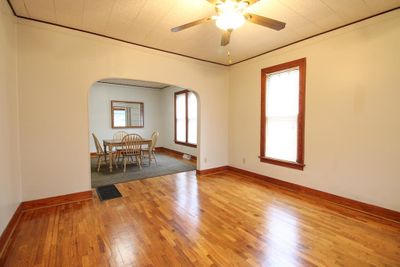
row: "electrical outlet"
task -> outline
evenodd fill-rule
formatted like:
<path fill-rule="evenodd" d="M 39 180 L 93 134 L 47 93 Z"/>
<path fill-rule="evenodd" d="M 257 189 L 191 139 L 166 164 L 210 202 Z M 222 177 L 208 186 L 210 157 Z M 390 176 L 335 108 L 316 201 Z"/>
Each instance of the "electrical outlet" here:
<path fill-rule="evenodd" d="M 243 157 L 242 159 L 242 163 L 245 164 L 246 164 L 246 158 Z"/>
<path fill-rule="evenodd" d="M 204 163 L 207 163 L 207 158 L 205 156 L 204 161 Z"/>

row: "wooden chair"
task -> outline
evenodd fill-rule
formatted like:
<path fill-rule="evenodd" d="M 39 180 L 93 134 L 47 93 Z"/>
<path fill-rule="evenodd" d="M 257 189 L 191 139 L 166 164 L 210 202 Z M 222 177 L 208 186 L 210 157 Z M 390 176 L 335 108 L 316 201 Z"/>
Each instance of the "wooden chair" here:
<path fill-rule="evenodd" d="M 120 155 L 123 157 L 124 170 L 122 171 L 126 172 L 126 165 L 129 159 L 130 159 L 132 163 L 134 158 L 135 158 L 136 162 L 139 166 L 140 170 L 142 168 L 141 165 L 141 141 L 142 139 L 140 135 L 136 134 L 127 134 L 122 140 L 122 147 Z"/>
<path fill-rule="evenodd" d="M 128 133 L 124 131 L 119 131 L 113 134 L 113 139 L 116 140 L 122 140 L 127 134 L 128 136 Z"/>
<path fill-rule="evenodd" d="M 142 150 L 142 156 L 144 157 L 148 157 L 149 161 L 149 166 L 151 165 L 151 161 L 153 158 L 157 166 L 158 165 L 155 153 L 155 147 L 159 136 L 159 132 L 154 132 L 151 137 L 152 142 L 151 143 L 147 148 L 143 149 Z"/>
<path fill-rule="evenodd" d="M 105 164 L 107 164 L 107 156 L 109 155 L 104 152 L 102 147 L 98 139 L 94 133 L 92 133 L 92 134 L 96 148 L 96 152 L 97 162 L 96 161 L 97 168 L 97 172 L 101 171 L 100 170 L 101 165 L 104 161 Z M 118 167 L 116 163 L 115 164 L 116 168 Z M 108 160 L 113 160 L 111 159 L 110 159 Z"/>
<path fill-rule="evenodd" d="M 119 131 L 113 134 L 113 140 L 122 140 L 127 134 L 128 136 L 128 133 L 124 131 Z M 116 163 L 120 160 L 121 156 L 120 154 L 121 152 L 122 147 L 120 146 L 116 147 L 115 146 L 116 158 L 115 156 L 116 160 L 115 159 Z"/>

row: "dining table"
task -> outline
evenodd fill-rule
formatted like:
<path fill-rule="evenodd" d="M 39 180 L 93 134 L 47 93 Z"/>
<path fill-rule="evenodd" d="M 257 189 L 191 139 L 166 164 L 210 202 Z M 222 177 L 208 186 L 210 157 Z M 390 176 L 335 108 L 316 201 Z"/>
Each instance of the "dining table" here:
<path fill-rule="evenodd" d="M 107 156 L 106 156 L 108 153 L 109 163 L 109 169 L 111 173 L 113 169 L 112 162 L 113 164 L 113 148 L 118 147 L 122 147 L 123 143 L 122 144 L 122 139 L 106 139 L 104 140 L 103 141 L 104 152 L 106 163 L 107 161 Z M 140 145 L 145 145 L 150 146 L 152 141 L 151 139 L 141 139 L 139 142 L 142 144 Z"/>

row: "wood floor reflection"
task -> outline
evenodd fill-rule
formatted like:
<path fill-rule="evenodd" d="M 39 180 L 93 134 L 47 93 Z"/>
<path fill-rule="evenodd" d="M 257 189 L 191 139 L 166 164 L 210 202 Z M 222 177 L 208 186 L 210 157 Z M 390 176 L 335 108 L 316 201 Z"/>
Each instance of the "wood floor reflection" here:
<path fill-rule="evenodd" d="M 178 174 L 130 182 L 116 185 L 124 197 L 100 203 L 99 199 L 24 212 L 5 262 L 6 266 L 195 266 L 400 266 L 400 225 L 385 222 L 361 213 L 289 192 L 259 180 L 228 172 L 197 178 L 194 172 Z"/>

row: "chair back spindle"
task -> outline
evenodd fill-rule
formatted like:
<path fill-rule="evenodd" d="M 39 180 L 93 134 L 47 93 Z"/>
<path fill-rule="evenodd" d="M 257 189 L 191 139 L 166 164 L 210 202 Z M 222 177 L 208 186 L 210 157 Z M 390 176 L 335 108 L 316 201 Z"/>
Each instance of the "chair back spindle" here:
<path fill-rule="evenodd" d="M 113 134 L 113 140 L 122 140 L 127 134 L 128 136 L 128 133 L 124 131 L 119 131 Z"/>
<path fill-rule="evenodd" d="M 136 134 L 129 134 L 122 138 L 122 153 L 124 153 L 126 155 L 140 155 L 141 153 L 141 142 L 142 138 L 140 135 Z"/>

